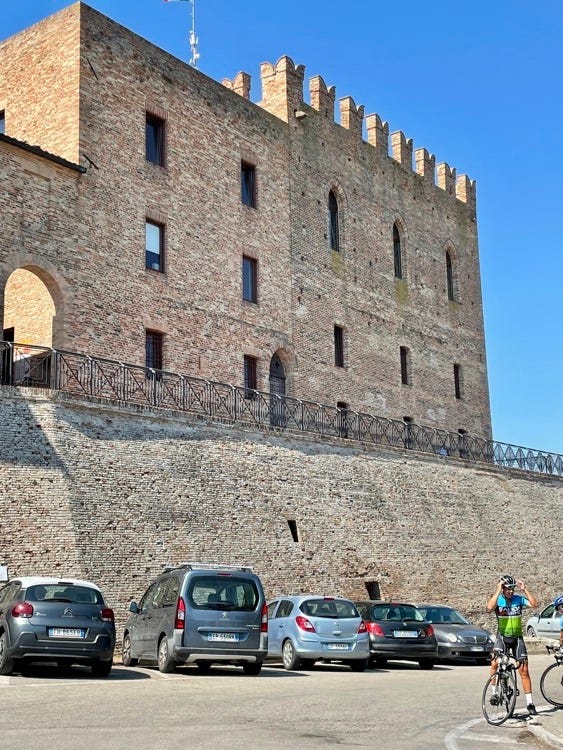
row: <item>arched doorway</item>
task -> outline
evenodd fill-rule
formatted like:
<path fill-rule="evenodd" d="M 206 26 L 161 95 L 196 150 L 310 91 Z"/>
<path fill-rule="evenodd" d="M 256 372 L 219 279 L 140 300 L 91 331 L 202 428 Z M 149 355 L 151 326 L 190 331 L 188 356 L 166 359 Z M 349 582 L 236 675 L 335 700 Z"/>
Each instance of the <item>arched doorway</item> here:
<path fill-rule="evenodd" d="M 269 382 L 270 402 L 270 424 L 278 426 L 285 426 L 287 420 L 286 415 L 285 399 L 286 393 L 286 379 L 284 367 L 279 355 L 276 352 L 272 357 L 269 370 Z"/>
<path fill-rule="evenodd" d="M 55 302 L 47 285 L 41 276 L 45 276 L 47 281 L 52 281 L 41 271 L 35 272 L 29 268 L 18 268 L 9 276 L 5 286 L 2 333 L 2 341 L 16 344 L 12 347 L 3 344 L 0 379 L 5 383 L 47 386 L 50 380 L 50 353 L 44 350 L 53 346 L 53 328 L 56 311 Z"/>

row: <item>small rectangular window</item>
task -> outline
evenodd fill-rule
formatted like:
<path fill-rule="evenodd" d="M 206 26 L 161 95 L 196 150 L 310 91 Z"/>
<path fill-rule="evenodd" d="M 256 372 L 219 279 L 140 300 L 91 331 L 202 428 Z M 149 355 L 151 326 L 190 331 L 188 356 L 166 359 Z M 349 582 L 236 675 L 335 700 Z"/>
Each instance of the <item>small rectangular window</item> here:
<path fill-rule="evenodd" d="M 162 370 L 163 366 L 163 334 L 160 332 L 150 330 L 146 330 L 145 355 L 145 367 L 157 370 Z"/>
<path fill-rule="evenodd" d="M 401 384 L 409 384 L 410 380 L 409 375 L 409 350 L 405 347 L 400 347 L 400 356 L 401 378 Z"/>
<path fill-rule="evenodd" d="M 242 263 L 242 276 L 243 300 L 255 303 L 257 303 L 257 260 L 247 256 L 243 256 Z"/>
<path fill-rule="evenodd" d="M 334 328 L 334 346 L 335 366 L 340 367 L 344 367 L 344 331 L 342 327 L 335 325 Z"/>
<path fill-rule="evenodd" d="M 5 112 L 4 110 L 0 110 L 0 134 L 5 134 Z"/>
<path fill-rule="evenodd" d="M 243 161 L 241 163 L 241 199 L 243 204 L 256 208 L 256 167 Z"/>
<path fill-rule="evenodd" d="M 146 268 L 162 272 L 164 271 L 164 226 L 147 220 L 145 224 L 146 233 Z"/>
<path fill-rule="evenodd" d="M 455 398 L 460 400 L 462 396 L 461 383 L 461 369 L 459 364 L 454 364 L 453 369 L 454 367 L 454 382 Z"/>
<path fill-rule="evenodd" d="M 342 401 L 338 401 L 337 404 L 338 413 L 337 414 L 337 428 L 338 434 L 342 437 L 348 437 L 349 417 L 349 413 L 348 404 Z"/>
<path fill-rule="evenodd" d="M 146 160 L 158 165 L 164 166 L 165 124 L 164 120 L 150 113 L 146 113 Z"/>
<path fill-rule="evenodd" d="M 253 392 L 257 390 L 257 359 L 252 356 L 244 355 L 244 378 L 245 398 L 254 398 L 256 394 Z"/>

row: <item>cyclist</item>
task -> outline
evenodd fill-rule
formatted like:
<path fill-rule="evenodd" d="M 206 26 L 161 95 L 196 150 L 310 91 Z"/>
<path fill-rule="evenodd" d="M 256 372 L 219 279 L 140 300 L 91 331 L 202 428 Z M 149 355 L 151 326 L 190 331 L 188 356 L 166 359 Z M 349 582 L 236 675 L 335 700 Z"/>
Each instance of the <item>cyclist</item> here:
<path fill-rule="evenodd" d="M 558 596 L 554 602 L 554 615 L 560 616 L 560 646 L 563 650 L 563 596 Z"/>
<path fill-rule="evenodd" d="M 528 658 L 526 646 L 523 639 L 522 620 L 522 608 L 530 606 L 534 608 L 539 607 L 539 601 L 526 587 L 524 581 L 515 579 L 509 575 L 502 575 L 498 582 L 497 589 L 487 602 L 487 611 L 496 613 L 498 629 L 493 651 L 511 653 L 519 664 L 518 669 L 525 694 L 528 713 L 532 715 L 537 715 L 537 711 L 533 702 L 531 681 L 528 669 Z M 498 705 L 498 698 L 493 687 L 493 693 L 490 699 L 491 704 Z M 495 672 L 496 667 L 494 659 L 491 663 L 491 675 Z M 515 594 L 516 586 L 522 591 L 523 595 Z"/>

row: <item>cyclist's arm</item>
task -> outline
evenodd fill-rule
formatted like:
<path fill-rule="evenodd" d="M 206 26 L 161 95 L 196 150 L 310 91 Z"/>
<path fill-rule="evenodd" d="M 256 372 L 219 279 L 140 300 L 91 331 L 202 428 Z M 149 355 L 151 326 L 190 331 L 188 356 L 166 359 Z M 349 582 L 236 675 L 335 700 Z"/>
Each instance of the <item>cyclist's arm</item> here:
<path fill-rule="evenodd" d="M 517 581 L 518 584 L 528 602 L 528 606 L 535 608 L 539 607 L 539 601 L 527 588 L 524 581 Z"/>
<path fill-rule="evenodd" d="M 500 594 L 502 590 L 502 585 L 499 583 L 495 592 L 489 599 L 487 602 L 486 608 L 488 612 L 494 611 L 497 605 L 497 601 Z"/>

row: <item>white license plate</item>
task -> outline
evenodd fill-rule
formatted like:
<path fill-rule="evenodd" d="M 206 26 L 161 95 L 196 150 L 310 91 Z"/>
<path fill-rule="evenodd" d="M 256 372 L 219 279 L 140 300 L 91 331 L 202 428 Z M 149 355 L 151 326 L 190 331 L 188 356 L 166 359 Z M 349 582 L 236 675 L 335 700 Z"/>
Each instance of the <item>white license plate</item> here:
<path fill-rule="evenodd" d="M 240 641 L 239 640 L 239 633 L 209 633 L 208 638 L 209 641 L 236 642 Z"/>
<path fill-rule="evenodd" d="M 484 647 L 482 646 L 476 645 L 478 646 L 473 646 L 471 647 L 471 651 L 476 652 L 480 652 L 484 650 Z"/>
<path fill-rule="evenodd" d="M 85 638 L 86 632 L 84 629 L 72 628 L 49 628 L 48 633 L 49 637 L 54 638 L 75 638 L 80 639 Z"/>
<path fill-rule="evenodd" d="M 327 645 L 327 649 L 332 650 L 349 650 L 349 644 L 347 643 L 328 643 Z"/>
<path fill-rule="evenodd" d="M 418 631 L 404 630 L 395 630 L 392 635 L 396 638 L 417 638 L 418 636 Z"/>

